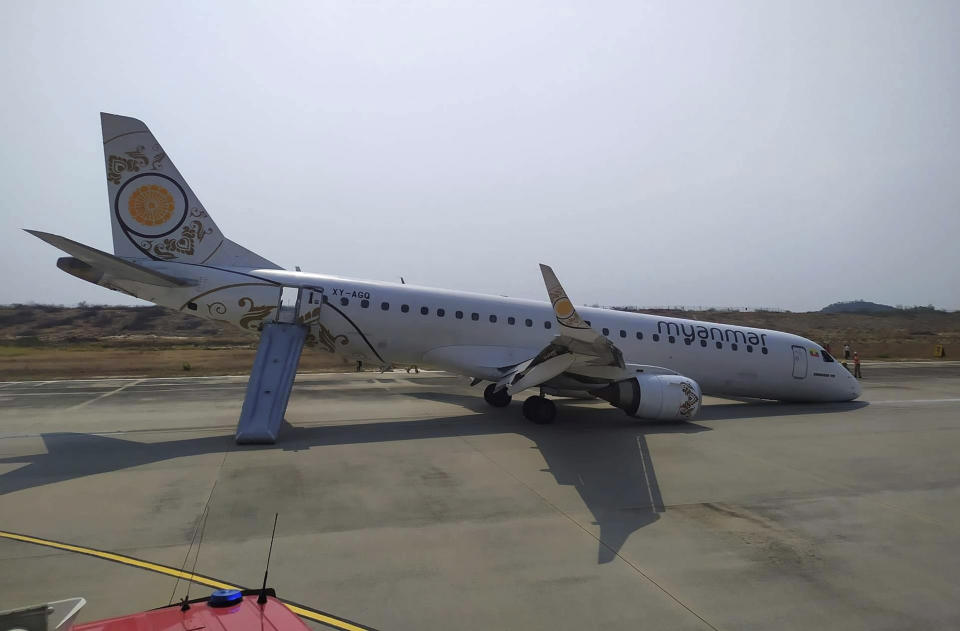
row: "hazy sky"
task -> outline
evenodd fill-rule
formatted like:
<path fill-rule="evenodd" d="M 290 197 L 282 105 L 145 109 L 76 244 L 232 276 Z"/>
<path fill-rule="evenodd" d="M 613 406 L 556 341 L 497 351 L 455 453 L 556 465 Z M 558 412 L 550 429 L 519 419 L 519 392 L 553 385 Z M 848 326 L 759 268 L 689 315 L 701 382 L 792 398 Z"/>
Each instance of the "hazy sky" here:
<path fill-rule="evenodd" d="M 546 297 L 537 263 L 551 263 L 576 303 L 747 306 L 813 309 L 847 298 L 960 308 L 960 2 L 796 2 L 522 3 L 222 3 L 46 2 L 0 2 L 0 263 L 4 270 L 0 302 L 125 303 L 131 299 L 70 277 L 54 267 L 58 251 L 18 229 L 48 230 L 112 252 L 99 117 L 100 110 L 137 117 L 147 123 L 227 236 L 288 268 L 420 284 L 532 298 Z"/>

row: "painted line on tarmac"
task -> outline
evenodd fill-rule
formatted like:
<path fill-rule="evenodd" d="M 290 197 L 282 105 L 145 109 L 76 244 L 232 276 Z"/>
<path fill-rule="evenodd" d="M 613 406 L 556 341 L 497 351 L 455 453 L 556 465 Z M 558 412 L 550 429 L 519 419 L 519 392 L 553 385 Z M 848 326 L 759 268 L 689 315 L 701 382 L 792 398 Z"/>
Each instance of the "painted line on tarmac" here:
<path fill-rule="evenodd" d="M 138 380 L 134 380 L 108 392 L 99 395 L 91 399 L 70 407 L 66 409 L 69 411 L 80 409 L 105 398 L 109 397 L 122 391 L 143 381 L 142 379 Z"/>
<path fill-rule="evenodd" d="M 953 403 L 960 402 L 960 398 L 943 398 L 941 399 L 918 399 L 896 400 L 896 399 L 877 401 L 869 401 L 870 405 L 893 404 L 918 404 L 941 403 Z"/>
<path fill-rule="evenodd" d="M 955 366 L 960 365 L 960 361 L 952 360 L 948 361 L 944 360 L 895 361 L 870 361 L 864 360 L 862 365 L 883 366 Z M 850 364 L 853 360 L 847 360 Z M 839 359 L 837 361 L 844 361 Z"/>
<path fill-rule="evenodd" d="M 218 589 L 247 589 L 244 587 L 228 583 L 212 577 L 185 571 L 176 568 L 106 551 L 69 544 L 53 540 L 39 538 L 12 532 L 0 530 L 0 538 L 53 548 L 94 557 L 178 578 Z M 277 598 L 294 613 L 300 616 L 326 625 L 330 627 L 347 631 L 377 631 L 373 628 L 291 601 Z"/>

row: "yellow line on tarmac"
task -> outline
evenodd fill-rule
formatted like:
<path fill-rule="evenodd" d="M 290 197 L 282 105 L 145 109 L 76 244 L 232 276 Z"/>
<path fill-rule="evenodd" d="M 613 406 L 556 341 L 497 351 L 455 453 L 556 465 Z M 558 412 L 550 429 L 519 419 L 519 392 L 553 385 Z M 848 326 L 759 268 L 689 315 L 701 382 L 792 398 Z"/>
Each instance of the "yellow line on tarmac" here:
<path fill-rule="evenodd" d="M 179 578 L 219 589 L 242 589 L 242 587 L 224 582 L 210 577 L 183 571 L 173 567 L 149 562 L 128 556 L 36 537 L 0 530 L 0 538 L 23 542 L 82 554 Z M 371 631 L 371 629 L 292 602 L 282 601 L 294 614 L 346 631 Z"/>

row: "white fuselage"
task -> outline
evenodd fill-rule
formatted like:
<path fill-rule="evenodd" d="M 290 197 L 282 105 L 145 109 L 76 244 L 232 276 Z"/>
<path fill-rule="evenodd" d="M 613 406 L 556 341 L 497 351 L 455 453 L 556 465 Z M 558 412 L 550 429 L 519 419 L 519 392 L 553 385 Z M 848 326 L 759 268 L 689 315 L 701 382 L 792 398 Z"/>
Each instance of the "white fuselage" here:
<path fill-rule="evenodd" d="M 173 263 L 152 263 L 159 270 L 182 277 L 189 274 L 200 279 L 198 286 L 187 289 L 161 289 L 117 281 L 133 294 L 158 303 L 207 318 L 227 321 L 248 328 L 267 317 L 279 299 L 281 287 L 302 288 L 300 314 L 312 314 L 318 348 L 379 365 L 431 365 L 479 379 L 498 380 L 502 369 L 534 357 L 559 331 L 550 303 L 272 269 L 239 270 Z M 828 359 L 820 345 L 799 336 L 784 332 L 585 307 L 577 311 L 621 350 L 627 364 L 664 367 L 698 381 L 704 393 L 798 401 L 842 401 L 857 398 L 861 386 L 841 364 Z"/>

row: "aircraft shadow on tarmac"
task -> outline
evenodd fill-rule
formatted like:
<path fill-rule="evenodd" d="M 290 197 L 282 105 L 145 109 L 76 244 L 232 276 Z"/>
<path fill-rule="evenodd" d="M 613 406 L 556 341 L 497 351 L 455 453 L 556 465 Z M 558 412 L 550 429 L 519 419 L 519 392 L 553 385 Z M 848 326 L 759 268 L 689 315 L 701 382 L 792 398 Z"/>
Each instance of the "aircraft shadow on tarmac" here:
<path fill-rule="evenodd" d="M 97 434 L 53 433 L 42 434 L 47 453 L 0 458 L 0 464 L 24 464 L 0 477 L 0 495 L 92 475 L 116 471 L 171 459 L 243 449 L 303 450 L 333 445 L 514 433 L 524 435 L 535 444 L 558 484 L 575 487 L 599 529 L 598 563 L 613 561 L 630 534 L 657 520 L 665 510 L 647 440 L 650 435 L 704 432 L 711 429 L 693 422 L 654 422 L 631 419 L 618 410 L 585 406 L 576 402 L 562 405 L 557 421 L 551 425 L 535 425 L 522 419 L 516 403 L 505 409 L 491 409 L 480 397 L 436 391 L 420 391 L 406 396 L 460 405 L 481 414 L 414 420 L 314 426 L 285 426 L 276 445 L 236 447 L 233 442 L 233 433 L 148 443 Z M 758 403 L 705 406 L 698 420 L 718 420 L 843 411 L 861 408 L 867 404 L 854 401 L 850 404 L 813 406 Z M 512 472 L 522 478 L 524 472 Z"/>

